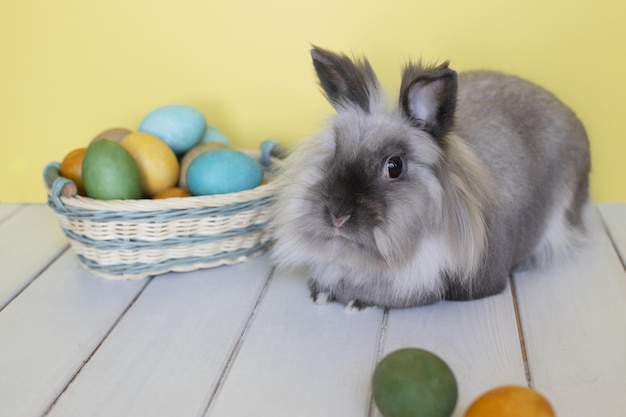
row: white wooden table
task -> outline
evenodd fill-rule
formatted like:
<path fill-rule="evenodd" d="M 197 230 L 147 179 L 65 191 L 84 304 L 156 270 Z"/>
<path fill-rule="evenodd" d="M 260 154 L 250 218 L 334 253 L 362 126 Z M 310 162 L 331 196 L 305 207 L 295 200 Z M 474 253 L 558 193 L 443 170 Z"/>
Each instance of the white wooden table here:
<path fill-rule="evenodd" d="M 303 271 L 273 272 L 266 255 L 240 265 L 185 273 L 173 273 L 149 279 L 118 282 L 97 278 L 80 267 L 62 232 L 51 209 L 44 205 L 0 205 L 0 416 L 86 416 L 349 417 L 380 416 L 370 399 L 370 379 L 376 363 L 384 354 L 402 347 L 419 347 L 431 350 L 448 362 L 459 382 L 459 401 L 453 416 L 462 417 L 468 405 L 482 392 L 503 384 L 529 385 L 545 394 L 561 417 L 626 417 L 626 274 L 623 261 L 626 257 L 626 204 L 600 204 L 591 244 L 570 264 L 548 271 L 524 273 L 514 277 L 508 290 L 501 295 L 473 302 L 447 302 L 406 310 L 348 312 L 338 305 L 315 306 L 309 298 Z"/>

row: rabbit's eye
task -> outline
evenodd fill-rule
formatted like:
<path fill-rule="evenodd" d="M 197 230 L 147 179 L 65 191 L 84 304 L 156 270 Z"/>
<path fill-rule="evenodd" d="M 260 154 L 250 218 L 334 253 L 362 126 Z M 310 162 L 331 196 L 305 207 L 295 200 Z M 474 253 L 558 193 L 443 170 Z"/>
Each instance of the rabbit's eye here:
<path fill-rule="evenodd" d="M 403 163 L 401 158 L 398 156 L 394 156 L 390 158 L 389 158 L 387 162 L 387 170 L 389 178 L 396 178 L 400 176 L 402 172 L 403 167 Z"/>

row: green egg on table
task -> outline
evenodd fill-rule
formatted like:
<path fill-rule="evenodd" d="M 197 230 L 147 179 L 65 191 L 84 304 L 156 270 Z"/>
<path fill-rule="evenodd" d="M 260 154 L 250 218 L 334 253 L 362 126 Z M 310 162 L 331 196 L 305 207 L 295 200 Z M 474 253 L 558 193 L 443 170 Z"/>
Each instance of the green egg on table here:
<path fill-rule="evenodd" d="M 167 105 L 156 109 L 147 114 L 141 122 L 138 130 L 155 136 L 165 142 L 177 155 L 181 155 L 199 143 L 205 133 L 206 121 L 203 115 L 196 109 L 190 106 L 184 105 Z"/>
<path fill-rule="evenodd" d="M 186 179 L 188 190 L 194 195 L 208 195 L 232 193 L 254 188 L 261 184 L 263 177 L 263 170 L 261 164 L 254 158 L 242 152 L 228 148 L 206 151 L 194 158 L 187 168 Z"/>
<path fill-rule="evenodd" d="M 91 143 L 85 153 L 82 164 L 82 177 L 85 190 L 88 197 L 104 200 L 123 199 L 138 199 L 142 197 L 142 182 L 139 167 L 129 152 L 117 142 L 105 138 Z"/>
<path fill-rule="evenodd" d="M 458 397 L 458 388 L 456 379 L 450 368 L 440 357 L 426 350 L 413 348 L 406 348 L 392 352 L 381 360 L 376 367 L 372 381 L 372 392 L 375 403 L 382 414 L 386 417 L 450 417 L 454 410 Z"/>

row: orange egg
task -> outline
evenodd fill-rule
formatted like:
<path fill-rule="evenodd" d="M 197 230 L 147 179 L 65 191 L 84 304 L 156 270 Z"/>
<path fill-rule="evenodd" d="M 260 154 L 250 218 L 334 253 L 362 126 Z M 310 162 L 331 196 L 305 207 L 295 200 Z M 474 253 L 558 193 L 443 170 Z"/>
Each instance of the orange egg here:
<path fill-rule="evenodd" d="M 71 180 L 76 184 L 79 194 L 84 196 L 86 194 L 82 178 L 82 164 L 87 148 L 77 148 L 68 153 L 63 160 L 59 172 L 61 176 Z"/>
<path fill-rule="evenodd" d="M 161 191 L 156 194 L 151 198 L 156 199 L 162 199 L 180 197 L 188 197 L 192 195 L 186 190 L 178 187 L 172 187 Z"/>
<path fill-rule="evenodd" d="M 476 399 L 467 410 L 464 417 L 555 417 L 556 415 L 553 409 L 547 400 L 540 394 L 536 391 L 526 387 L 520 386 L 501 386 L 485 393 Z"/>

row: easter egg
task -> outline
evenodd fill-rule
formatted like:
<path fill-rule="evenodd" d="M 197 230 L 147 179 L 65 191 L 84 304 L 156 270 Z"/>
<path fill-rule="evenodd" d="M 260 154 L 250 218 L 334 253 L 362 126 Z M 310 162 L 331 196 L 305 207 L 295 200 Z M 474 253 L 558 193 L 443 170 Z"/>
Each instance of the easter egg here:
<path fill-rule="evenodd" d="M 106 139 L 102 139 L 91 143 L 88 147 L 83 160 L 82 169 L 83 183 L 88 197 L 105 200 L 120 199 L 137 199 L 142 197 L 141 173 L 138 166 L 130 153 L 117 142 Z"/>
<path fill-rule="evenodd" d="M 180 168 L 179 187 L 187 189 L 186 175 L 189 165 L 197 156 L 204 152 L 215 149 L 224 148 L 228 147 L 224 144 L 219 142 L 205 142 L 199 144 L 195 146 L 184 155 L 180 162 Z"/>
<path fill-rule="evenodd" d="M 450 417 L 455 408 L 458 396 L 458 389 L 455 377 L 448 365 L 441 358 L 430 352 L 422 349 L 406 348 L 392 352 L 381 360 L 376 367 L 372 382 L 372 392 L 375 403 L 382 414 L 386 417 Z"/>
<path fill-rule="evenodd" d="M 86 195 L 82 177 L 82 164 L 87 148 L 78 148 L 68 153 L 64 158 L 61 164 L 59 172 L 61 176 L 71 180 L 74 182 L 80 195 Z"/>
<path fill-rule="evenodd" d="M 185 189 L 178 187 L 171 187 L 158 192 L 151 198 L 156 199 L 164 199 L 169 198 L 186 197 L 191 196 L 191 194 Z"/>
<path fill-rule="evenodd" d="M 124 128 L 111 128 L 113 129 L 108 129 L 102 132 L 94 137 L 91 142 L 101 139 L 108 139 L 116 142 L 120 142 L 127 134 L 131 133 L 131 130 Z"/>
<path fill-rule="evenodd" d="M 197 156 L 190 164 L 187 170 L 186 179 L 189 191 L 194 195 L 202 195 L 221 194 L 237 192 L 253 188 L 259 185 L 263 178 L 263 170 L 259 162 L 247 154 L 233 149 L 225 148 L 204 152 Z"/>
<path fill-rule="evenodd" d="M 144 117 L 139 126 L 139 131 L 151 134 L 162 140 L 178 155 L 182 155 L 194 146 L 199 143 L 205 133 L 206 121 L 203 115 L 197 110 L 192 107 L 184 105 L 167 105 L 154 110 Z"/>
<path fill-rule="evenodd" d="M 150 134 L 142 132 L 135 132 L 127 135 L 121 140 L 120 144 L 132 155 L 136 162 L 141 173 L 143 191 L 145 195 L 151 196 L 165 189 L 176 185 L 179 175 L 179 165 L 177 157 L 172 150 L 165 142 Z"/>
<path fill-rule="evenodd" d="M 501 386 L 486 392 L 475 400 L 466 411 L 464 417 L 555 417 L 556 415 L 553 409 L 547 400 L 538 392 L 529 388 L 521 386 Z"/>
<path fill-rule="evenodd" d="M 230 143 L 225 134 L 218 129 L 212 126 L 207 124 L 205 130 L 205 132 L 200 142 L 202 143 L 207 142 L 216 142 L 221 143 L 227 146 L 230 146 Z"/>

